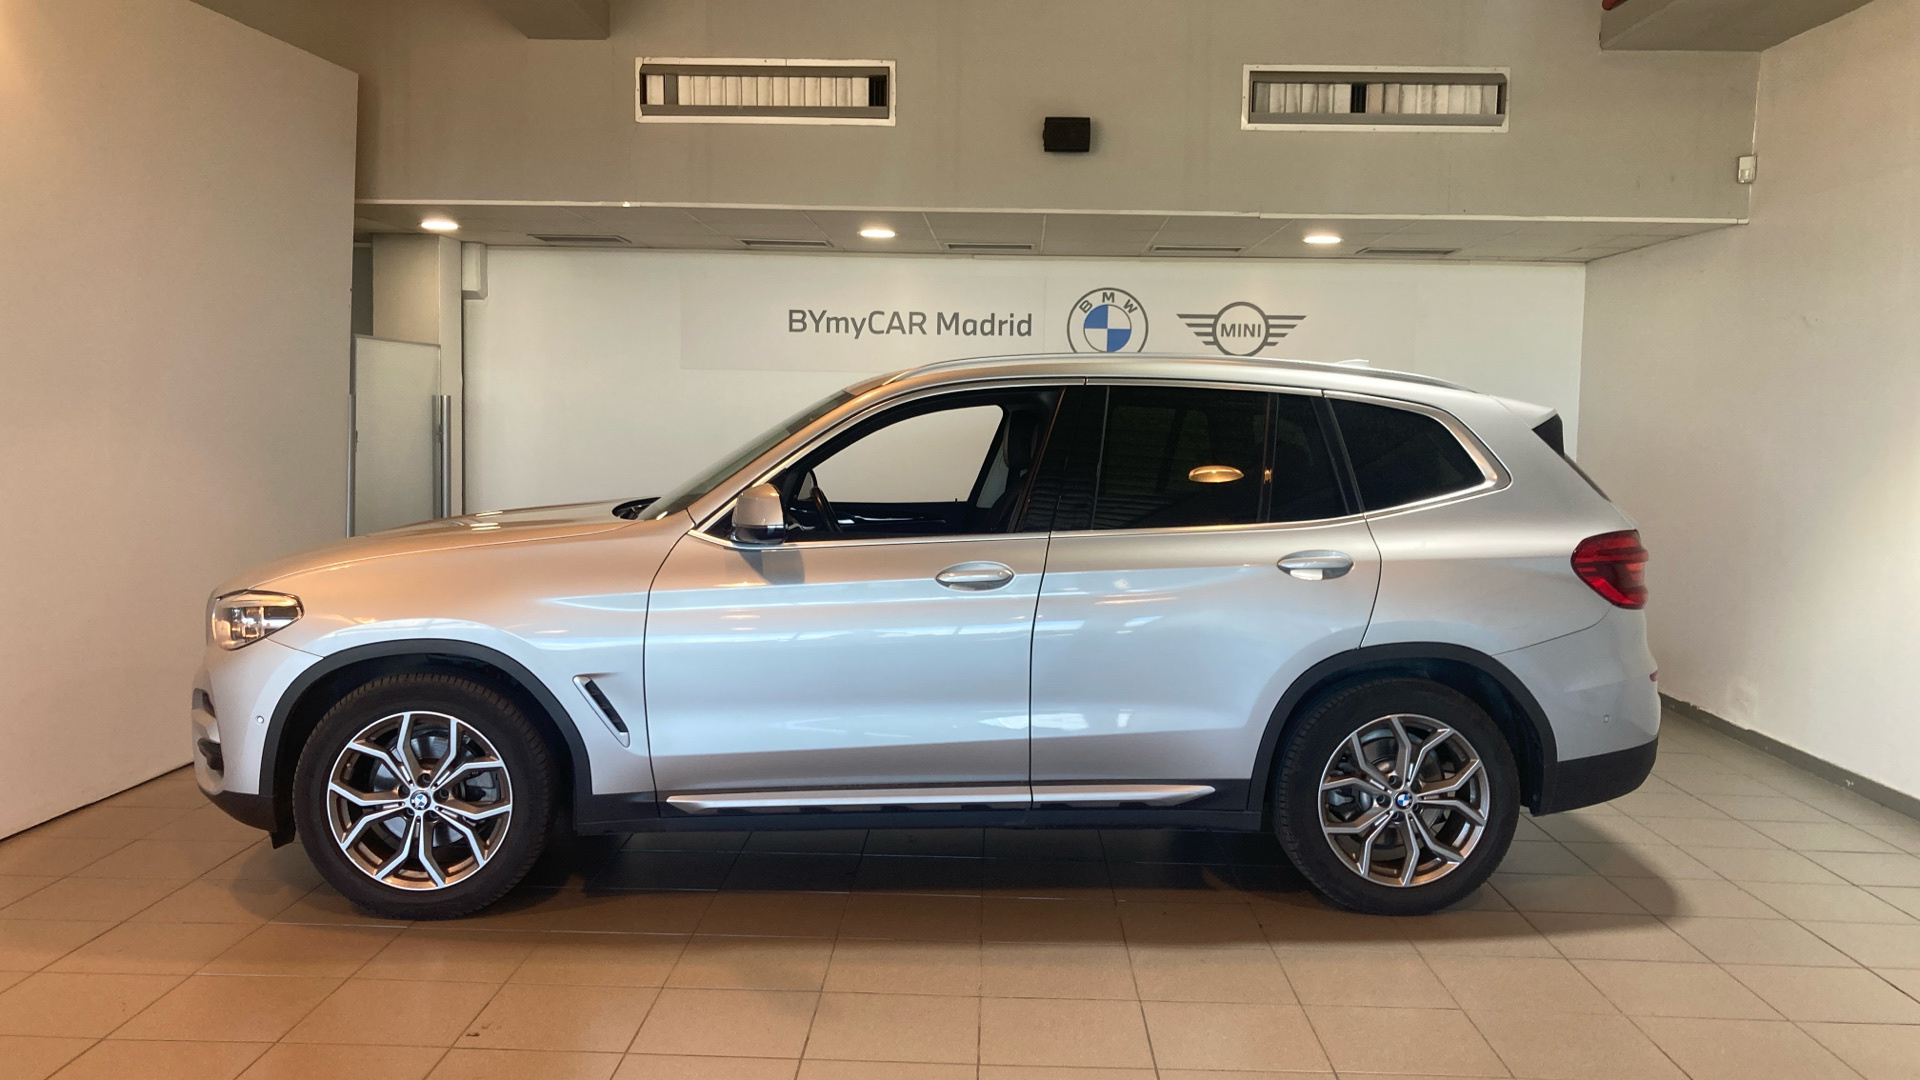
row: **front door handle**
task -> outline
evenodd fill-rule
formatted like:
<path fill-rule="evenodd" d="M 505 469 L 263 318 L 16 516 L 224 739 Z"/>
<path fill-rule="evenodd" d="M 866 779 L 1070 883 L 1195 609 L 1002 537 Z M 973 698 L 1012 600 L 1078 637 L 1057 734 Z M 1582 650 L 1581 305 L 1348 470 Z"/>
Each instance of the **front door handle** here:
<path fill-rule="evenodd" d="M 1278 560 L 1278 567 L 1297 579 L 1313 581 L 1335 578 L 1345 575 L 1353 568 L 1353 560 L 1343 552 L 1328 550 L 1313 550 L 1293 553 Z"/>
<path fill-rule="evenodd" d="M 952 589 L 972 591 L 982 591 L 1000 588 L 1012 581 L 1015 575 L 1011 567 L 992 561 L 962 562 L 946 568 L 935 575 L 935 580 L 941 585 Z"/>

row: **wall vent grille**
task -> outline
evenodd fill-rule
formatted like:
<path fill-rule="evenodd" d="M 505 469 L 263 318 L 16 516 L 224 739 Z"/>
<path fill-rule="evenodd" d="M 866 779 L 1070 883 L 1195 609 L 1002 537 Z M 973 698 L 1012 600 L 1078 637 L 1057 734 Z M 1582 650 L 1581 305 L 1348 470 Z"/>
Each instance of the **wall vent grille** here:
<path fill-rule="evenodd" d="M 1245 70 L 1242 107 L 1242 128 L 1282 130 L 1336 129 L 1374 131 L 1506 131 L 1508 107 L 1508 71 L 1499 69 L 1248 66 Z"/>
<path fill-rule="evenodd" d="M 963 253 L 1001 253 L 1030 252 L 1036 249 L 1033 243 L 1007 242 L 949 242 L 944 245 L 948 251 Z"/>
<path fill-rule="evenodd" d="M 783 239 L 750 238 L 739 241 L 745 246 L 752 249 L 795 250 L 813 250 L 830 249 L 834 246 L 829 241 L 813 239 Z"/>
<path fill-rule="evenodd" d="M 589 246 L 628 246 L 632 243 L 626 237 L 610 234 L 527 234 L 533 239 L 552 245 Z"/>
<path fill-rule="evenodd" d="M 1154 254 L 1171 255 L 1230 255 L 1237 254 L 1243 250 L 1241 246 L 1221 245 L 1152 245 L 1151 250 Z"/>
<path fill-rule="evenodd" d="M 636 62 L 636 118 L 639 122 L 892 125 L 894 121 L 894 63 L 890 61 L 854 61 L 742 59 L 678 59 L 640 57 Z"/>
<path fill-rule="evenodd" d="M 1455 248 L 1435 248 L 1383 247 L 1376 246 L 1361 248 L 1356 254 L 1362 256 L 1389 258 L 1444 258 L 1455 254 L 1461 249 Z"/>

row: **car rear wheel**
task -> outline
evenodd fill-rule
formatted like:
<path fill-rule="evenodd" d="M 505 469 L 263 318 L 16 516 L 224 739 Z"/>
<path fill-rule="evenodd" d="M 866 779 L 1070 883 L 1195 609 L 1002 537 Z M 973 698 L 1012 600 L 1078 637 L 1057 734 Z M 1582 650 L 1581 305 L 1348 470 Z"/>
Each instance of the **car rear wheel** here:
<path fill-rule="evenodd" d="M 326 713 L 300 755 L 294 791 L 296 824 L 310 858 L 329 883 L 356 905 L 381 916 L 411 920 L 459 917 L 484 907 L 505 894 L 527 873 L 547 843 L 553 817 L 552 763 L 541 736 L 511 702 L 480 683 L 456 676 L 420 673 L 380 677 L 351 692 Z"/>
<path fill-rule="evenodd" d="M 1427 914 L 1461 901 L 1486 881 L 1508 850 L 1517 821 L 1519 786 L 1511 751 L 1503 734 L 1483 710 L 1459 692 L 1424 679 L 1398 678 L 1371 681 L 1339 690 L 1314 706 L 1290 734 L 1275 790 L 1275 819 L 1280 841 L 1303 876 L 1329 901 L 1360 912 L 1396 915 Z"/>

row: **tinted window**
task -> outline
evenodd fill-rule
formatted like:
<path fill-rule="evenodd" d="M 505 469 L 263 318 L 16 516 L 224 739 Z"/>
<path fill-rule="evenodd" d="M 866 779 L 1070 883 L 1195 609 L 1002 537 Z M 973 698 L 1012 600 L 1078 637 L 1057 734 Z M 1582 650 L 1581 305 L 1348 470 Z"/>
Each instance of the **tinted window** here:
<path fill-rule="evenodd" d="M 1331 402 L 1357 480 L 1364 507 L 1372 512 L 1465 489 L 1481 483 L 1485 478 L 1474 461 L 1444 424 L 1429 416 L 1408 410 L 1336 399 Z"/>
<path fill-rule="evenodd" d="M 1103 387 L 1073 387 L 1066 390 L 1051 430 L 1047 436 L 1042 460 L 1034 475 L 1032 494 L 1019 531 L 1082 531 L 1091 525 L 1093 494 L 1105 417 L 1107 390 Z"/>
<path fill-rule="evenodd" d="M 1247 523 L 1258 521 L 1266 435 L 1267 393 L 1149 386 L 1109 388 L 1104 448 L 1094 495 L 1093 529 L 1156 528 Z"/>
<path fill-rule="evenodd" d="M 1323 432 L 1314 398 L 1293 394 L 1273 394 L 1273 442 L 1269 510 L 1264 519 L 1273 522 L 1296 522 L 1338 517 L 1348 512 L 1337 480 L 1330 445 Z"/>

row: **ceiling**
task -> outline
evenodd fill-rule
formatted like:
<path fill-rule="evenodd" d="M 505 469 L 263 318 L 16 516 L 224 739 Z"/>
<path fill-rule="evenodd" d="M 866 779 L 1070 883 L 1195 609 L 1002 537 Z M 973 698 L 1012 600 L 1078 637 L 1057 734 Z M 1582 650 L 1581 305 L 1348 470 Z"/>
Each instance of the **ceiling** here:
<path fill-rule="evenodd" d="M 631 206 L 615 204 L 534 204 L 391 202 L 365 201 L 357 206 L 356 231 L 362 234 L 420 232 L 419 223 L 427 215 L 445 215 L 460 223 L 456 238 L 498 246 L 581 246 L 718 251 L 748 250 L 778 243 L 812 242 L 814 250 L 909 254 L 988 254 L 1095 257 L 1415 258 L 1461 260 L 1584 262 L 1736 223 L 1730 220 L 1602 220 L 1383 216 L 1322 218 L 1245 215 L 1208 215 Z M 897 233 L 890 241 L 861 238 L 859 229 L 884 225 Z M 1337 233 L 1342 242 L 1323 246 L 1304 243 L 1307 232 Z M 580 238 L 592 236 L 618 238 L 597 244 Z M 1026 247 L 982 248 L 967 245 L 1022 245 Z"/>
<path fill-rule="evenodd" d="M 1687 51 L 1761 51 L 1864 5 L 1868 0 L 1625 0 L 1602 15 L 1601 46 L 1609 50 Z"/>

